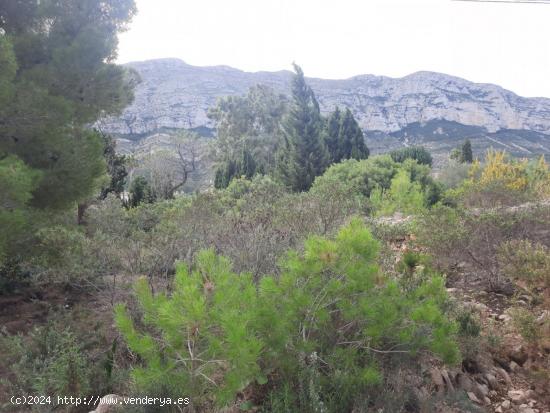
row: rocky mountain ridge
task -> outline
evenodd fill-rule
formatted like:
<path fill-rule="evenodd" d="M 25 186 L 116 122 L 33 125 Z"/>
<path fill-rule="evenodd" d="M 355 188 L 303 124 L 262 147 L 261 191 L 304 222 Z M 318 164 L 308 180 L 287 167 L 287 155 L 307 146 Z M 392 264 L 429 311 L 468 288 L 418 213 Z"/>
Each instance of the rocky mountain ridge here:
<path fill-rule="evenodd" d="M 391 133 L 401 130 L 414 123 L 423 124 L 436 119 L 484 128 L 490 134 L 504 129 L 526 130 L 550 134 L 550 98 L 524 98 L 493 84 L 478 84 L 453 76 L 431 72 L 418 72 L 401 78 L 394 78 L 370 75 L 361 75 L 342 80 L 309 78 L 308 81 L 316 94 L 323 112 L 328 112 L 336 106 L 346 106 L 351 109 L 364 130 Z M 189 65 L 178 59 L 159 59 L 127 64 L 141 75 L 142 83 L 137 87 L 135 101 L 120 117 L 104 119 L 100 124 L 103 130 L 110 133 L 135 137 L 144 136 L 163 129 L 178 129 L 211 128 L 212 124 L 206 115 L 207 110 L 221 96 L 245 94 L 250 86 L 260 83 L 269 85 L 279 92 L 288 94 L 291 71 L 267 72 L 246 72 L 225 66 L 201 67 Z"/>

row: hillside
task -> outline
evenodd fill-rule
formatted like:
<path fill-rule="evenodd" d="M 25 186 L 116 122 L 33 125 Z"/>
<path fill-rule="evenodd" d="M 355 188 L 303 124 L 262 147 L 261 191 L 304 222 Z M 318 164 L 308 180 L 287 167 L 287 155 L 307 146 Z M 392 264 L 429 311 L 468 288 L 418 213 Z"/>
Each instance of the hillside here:
<path fill-rule="evenodd" d="M 466 137 L 474 138 L 474 149 L 481 150 L 491 145 L 507 150 L 518 156 L 528 156 L 533 153 L 550 153 L 550 139 L 546 134 L 550 133 L 550 99 L 521 97 L 496 85 L 475 83 L 448 75 L 430 72 L 417 72 L 402 78 L 362 75 L 343 80 L 307 79 L 317 96 L 323 112 L 331 111 L 336 105 L 349 107 L 361 126 L 366 131 L 369 145 L 377 152 L 412 143 L 424 143 L 435 151 L 447 151 Z M 182 128 L 199 130 L 208 135 L 213 125 L 206 115 L 207 110 L 220 96 L 244 94 L 250 86 L 260 83 L 269 85 L 281 93 L 288 93 L 291 71 L 249 73 L 225 66 L 201 67 L 189 65 L 178 59 L 161 59 L 127 64 L 141 75 L 142 83 L 136 88 L 136 100 L 120 117 L 101 120 L 101 128 L 107 132 L 135 140 L 159 131 Z"/>

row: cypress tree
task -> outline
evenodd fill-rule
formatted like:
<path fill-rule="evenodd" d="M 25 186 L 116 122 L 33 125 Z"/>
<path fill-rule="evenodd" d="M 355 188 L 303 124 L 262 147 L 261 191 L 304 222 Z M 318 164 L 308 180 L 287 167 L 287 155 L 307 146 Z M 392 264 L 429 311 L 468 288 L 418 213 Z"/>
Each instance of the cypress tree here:
<path fill-rule="evenodd" d="M 215 172 L 214 187 L 217 189 L 223 189 L 229 186 L 233 178 L 243 176 L 249 179 L 258 173 L 263 173 L 264 170 L 261 163 L 259 167 L 251 152 L 246 149 L 243 149 L 240 160 L 238 161 L 231 159 L 226 160 Z"/>
<path fill-rule="evenodd" d="M 278 155 L 277 165 L 280 178 L 285 185 L 295 191 L 305 191 L 310 188 L 315 178 L 323 173 L 329 163 L 329 158 L 325 143 L 322 138 L 323 124 L 318 103 L 312 90 L 305 81 L 303 71 L 298 65 L 294 64 L 294 68 L 296 73 L 292 81 L 292 101 L 289 112 L 284 119 L 282 125 L 284 141 Z"/>
<path fill-rule="evenodd" d="M 473 161 L 473 155 L 471 143 L 469 139 L 466 139 L 466 140 L 462 146 L 461 153 L 461 162 L 464 163 L 472 163 Z"/>
<path fill-rule="evenodd" d="M 339 134 L 339 152 L 335 162 L 338 162 L 345 159 L 354 159 L 358 160 L 367 158 L 369 154 L 369 151 L 364 141 L 364 136 L 362 131 L 350 110 L 347 107 L 345 113 L 342 119 Z"/>
<path fill-rule="evenodd" d="M 244 176 L 249 179 L 253 177 L 256 173 L 257 166 L 254 158 L 248 149 L 243 149 L 240 163 L 239 168 L 238 175 Z"/>
<path fill-rule="evenodd" d="M 336 108 L 329 116 L 326 123 L 326 129 L 325 142 L 329 153 L 330 163 L 336 163 L 340 161 L 339 154 L 340 134 L 341 120 L 342 116 L 339 107 Z"/>

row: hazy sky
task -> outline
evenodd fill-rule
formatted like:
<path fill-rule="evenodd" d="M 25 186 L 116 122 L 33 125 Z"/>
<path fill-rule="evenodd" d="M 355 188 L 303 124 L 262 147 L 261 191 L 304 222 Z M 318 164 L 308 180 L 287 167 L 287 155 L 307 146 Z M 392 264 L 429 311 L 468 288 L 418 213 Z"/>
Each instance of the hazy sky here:
<path fill-rule="evenodd" d="M 472 3 L 447 0 L 136 0 L 139 11 L 129 30 L 120 36 L 119 63 L 165 57 L 177 57 L 192 65 L 226 65 L 248 71 L 290 69 L 293 61 L 301 65 L 307 77 L 344 78 L 359 74 L 372 74 L 399 77 L 420 70 L 438 71 L 466 78 L 473 81 L 495 83 L 524 96 L 550 96 L 550 5 L 532 4 Z"/>

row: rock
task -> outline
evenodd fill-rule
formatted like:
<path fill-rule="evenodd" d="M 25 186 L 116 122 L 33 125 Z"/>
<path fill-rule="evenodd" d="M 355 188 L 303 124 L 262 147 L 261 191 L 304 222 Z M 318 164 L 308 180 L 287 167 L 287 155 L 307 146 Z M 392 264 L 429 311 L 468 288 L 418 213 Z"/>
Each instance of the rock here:
<path fill-rule="evenodd" d="M 523 364 L 527 361 L 528 357 L 528 353 L 527 352 L 523 346 L 517 346 L 511 352 L 510 351 L 509 358 L 518 364 L 519 366 L 523 366 Z"/>
<path fill-rule="evenodd" d="M 509 400 L 505 400 L 501 403 L 501 407 L 505 410 L 508 410 L 511 406 L 511 402 Z"/>
<path fill-rule="evenodd" d="M 491 389 L 496 390 L 498 389 L 498 381 L 495 376 L 489 373 L 487 373 L 486 375 L 485 373 L 485 378 L 487 381 Z"/>
<path fill-rule="evenodd" d="M 510 400 L 516 403 L 518 403 L 522 402 L 526 400 L 527 396 L 523 390 L 509 390 L 507 394 Z"/>
<path fill-rule="evenodd" d="M 496 132 L 502 129 L 523 129 L 546 133 L 550 132 L 550 102 L 546 99 L 520 97 L 511 92 L 494 85 L 479 84 L 445 74 L 430 72 L 417 72 L 401 78 L 367 75 L 361 75 L 338 81 L 311 78 L 307 80 L 317 96 L 322 112 L 326 113 L 336 106 L 349 107 L 362 129 L 387 133 L 404 129 L 408 124 L 435 122 L 457 122 L 464 125 L 473 125 L 468 131 L 478 127 L 481 133 Z M 208 67 L 192 66 L 178 59 L 157 59 L 131 63 L 127 67 L 137 70 L 142 81 L 136 86 L 134 102 L 118 117 L 110 117 L 99 121 L 102 130 L 107 133 L 124 135 L 148 134 L 165 129 L 213 128 L 213 121 L 207 117 L 207 111 L 221 96 L 246 94 L 250 86 L 264 84 L 274 88 L 277 93 L 289 94 L 291 75 L 289 71 L 251 73 L 224 66 Z M 445 132 L 439 127 L 430 134 L 437 138 L 445 138 Z M 530 149 L 528 140 L 522 139 L 517 143 Z M 539 152 L 541 147 L 534 145 L 531 149 Z"/>
<path fill-rule="evenodd" d="M 512 382 L 510 377 L 506 371 L 504 369 L 496 367 L 495 370 L 502 379 L 506 382 L 507 386 L 512 386 Z"/>
<path fill-rule="evenodd" d="M 512 371 L 510 369 L 509 363 L 508 361 L 496 356 L 494 357 L 493 358 L 494 362 L 497 364 L 506 371 L 508 372 Z"/>
<path fill-rule="evenodd" d="M 483 404 L 482 403 L 476 396 L 473 392 L 467 392 L 468 397 L 474 402 L 479 404 Z"/>
<path fill-rule="evenodd" d="M 502 314 L 498 316 L 498 320 L 502 321 L 506 323 L 507 323 L 511 320 L 511 316 L 510 316 L 506 314 Z"/>
<path fill-rule="evenodd" d="M 457 384 L 458 388 L 464 390 L 464 391 L 469 392 L 473 391 L 474 387 L 472 380 L 466 375 L 460 372 L 457 376 Z"/>
<path fill-rule="evenodd" d="M 442 376 L 448 389 L 452 392 L 456 391 L 455 390 L 453 383 L 447 371 L 445 369 L 441 371 Z"/>
<path fill-rule="evenodd" d="M 495 413 L 503 413 L 503 410 L 501 406 L 499 406 L 495 408 Z"/>
<path fill-rule="evenodd" d="M 431 370 L 430 368 L 430 374 L 432 381 L 435 385 L 439 394 L 443 393 L 445 389 L 445 385 L 444 380 L 440 371 L 436 368 L 432 368 Z"/>
<path fill-rule="evenodd" d="M 537 411 L 527 405 L 521 405 L 519 408 L 519 413 L 537 413 Z"/>
<path fill-rule="evenodd" d="M 510 363 L 510 367 L 511 371 L 516 372 L 520 367 L 515 361 L 511 361 Z"/>
<path fill-rule="evenodd" d="M 462 366 L 466 372 L 473 374 L 480 373 L 482 373 L 482 368 L 479 363 L 475 359 L 471 358 L 465 358 L 462 363 Z"/>
<path fill-rule="evenodd" d="M 545 309 L 539 317 L 537 317 L 536 322 L 538 325 L 542 325 L 546 323 L 546 322 L 550 320 L 550 311 Z"/>
<path fill-rule="evenodd" d="M 98 405 L 95 410 L 89 413 L 114 413 L 119 401 L 123 400 L 122 397 L 115 394 L 109 394 L 102 397 Z"/>
<path fill-rule="evenodd" d="M 477 386 L 479 390 L 479 391 L 483 396 L 487 396 L 489 393 L 489 389 L 487 385 L 483 384 L 478 384 Z"/>

